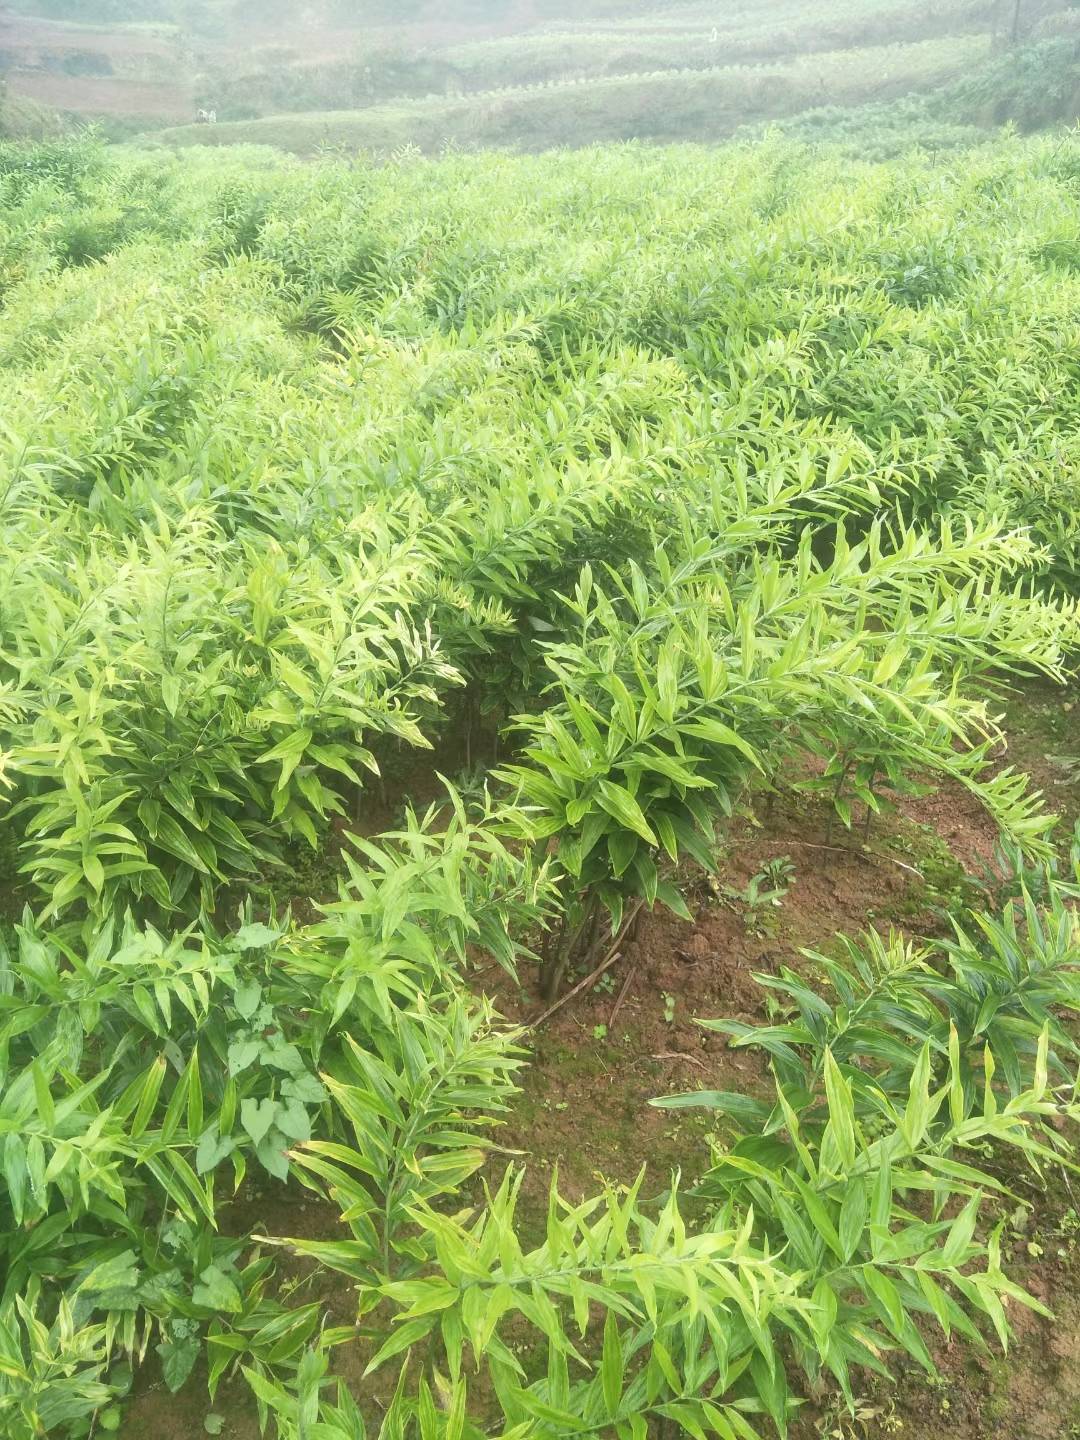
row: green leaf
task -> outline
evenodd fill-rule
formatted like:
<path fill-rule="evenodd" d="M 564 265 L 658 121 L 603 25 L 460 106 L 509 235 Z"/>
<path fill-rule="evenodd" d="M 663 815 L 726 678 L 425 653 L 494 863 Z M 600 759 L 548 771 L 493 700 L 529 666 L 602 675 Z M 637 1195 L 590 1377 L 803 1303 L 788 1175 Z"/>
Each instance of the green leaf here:
<path fill-rule="evenodd" d="M 838 1234 L 827 1209 L 813 1189 L 796 1173 L 792 1172 L 792 1179 L 797 1189 L 814 1228 L 829 1247 L 839 1258 L 842 1254 L 842 1248 Z"/>
<path fill-rule="evenodd" d="M 847 1264 L 855 1254 L 864 1234 L 869 1207 L 869 1202 L 865 1183 L 860 1178 L 853 1178 L 848 1182 L 842 1203 L 838 1227 L 842 1261 Z"/>
<path fill-rule="evenodd" d="M 657 845 L 658 841 L 637 801 L 626 789 L 611 782 L 601 780 L 598 787 L 600 804 L 610 815 L 636 833 L 650 845 Z"/>
<path fill-rule="evenodd" d="M 166 674 L 161 677 L 161 687 L 163 703 L 170 716 L 175 717 L 178 709 L 180 696 L 180 680 L 176 675 Z"/>
<path fill-rule="evenodd" d="M 98 1294 L 118 1290 L 133 1290 L 138 1283 L 138 1269 L 134 1251 L 129 1249 L 110 1256 L 94 1267 L 84 1279 L 81 1287 L 85 1292 Z"/>
<path fill-rule="evenodd" d="M 132 1138 L 136 1139 L 144 1133 L 156 1109 L 159 1095 L 166 1074 L 167 1064 L 166 1058 L 162 1055 L 148 1067 L 143 1085 L 140 1092 L 136 1110 L 131 1122 L 130 1133 Z"/>
<path fill-rule="evenodd" d="M 666 1109 L 701 1108 L 719 1110 L 741 1126 L 763 1127 L 769 1118 L 772 1106 L 740 1092 L 699 1091 L 653 1098 L 649 1102 L 652 1107 Z"/>
<path fill-rule="evenodd" d="M 420 1340 L 425 1338 L 438 1322 L 438 1313 L 411 1320 L 396 1327 L 368 1364 L 364 1373 L 365 1377 L 371 1374 L 387 1360 L 410 1348 Z"/>
<path fill-rule="evenodd" d="M 22 1225 L 25 1215 L 24 1204 L 29 1176 L 26 1157 L 26 1148 L 22 1139 L 14 1130 L 5 1137 L 4 1146 L 3 1166 L 6 1191 L 16 1225 Z"/>
<path fill-rule="evenodd" d="M 617 1322 L 614 1311 L 608 1310 L 605 1322 L 601 1371 L 602 1388 L 608 1416 L 612 1418 L 618 1414 L 622 1398 L 624 1366 L 622 1345 Z"/>
<path fill-rule="evenodd" d="M 612 830 L 608 836 L 608 848 L 614 876 L 618 878 L 623 875 L 633 859 L 641 840 L 635 833 L 622 830 Z"/>
<path fill-rule="evenodd" d="M 192 1136 L 201 1133 L 203 1127 L 204 1109 L 201 1071 L 199 1061 L 199 1050 L 197 1042 L 192 1051 L 188 1066 L 187 1120 L 188 1134 Z"/>
<path fill-rule="evenodd" d="M 310 729 L 300 728 L 293 732 L 278 744 L 258 757 L 256 764 L 266 763 L 276 760 L 281 760 L 281 770 L 277 785 L 278 790 L 284 790 L 290 778 L 313 739 L 313 733 Z"/>
<path fill-rule="evenodd" d="M 284 1135 L 291 1140 L 305 1142 L 311 1139 L 311 1124 L 306 1109 L 302 1103 L 294 1099 L 284 1104 L 278 1103 L 275 1122 Z"/>
<path fill-rule="evenodd" d="M 163 812 L 159 819 L 153 839 L 154 844 L 180 860 L 202 874 L 209 874 L 209 869 L 190 838 L 172 816 Z"/>
<path fill-rule="evenodd" d="M 888 1234 L 892 1211 L 893 1187 L 891 1165 L 886 1159 L 878 1168 L 873 1183 L 873 1192 L 871 1204 L 870 1222 L 873 1230 L 883 1237 Z"/>
<path fill-rule="evenodd" d="M 282 1084 L 282 1094 L 286 1097 L 295 1099 L 305 1104 L 319 1104 L 327 1100 L 327 1093 L 321 1082 L 314 1076 L 308 1073 L 300 1073 L 285 1080 Z"/>
<path fill-rule="evenodd" d="M 277 1102 L 271 1099 L 260 1099 L 248 1098 L 241 1101 L 240 1114 L 242 1127 L 257 1147 L 267 1134 L 275 1120 L 278 1108 Z"/>
<path fill-rule="evenodd" d="M 982 1193 L 977 1191 L 968 1200 L 954 1221 L 947 1235 L 939 1257 L 942 1264 L 949 1266 L 959 1265 L 966 1259 L 968 1249 L 971 1244 L 982 1198 Z"/>
<path fill-rule="evenodd" d="M 656 895 L 657 900 L 663 904 L 673 913 L 686 922 L 693 923 L 694 917 L 680 891 L 669 881 L 661 879 L 657 882 Z"/>
<path fill-rule="evenodd" d="M 26 1162 L 30 1193 L 33 1199 L 43 1206 L 46 1200 L 47 1189 L 44 1147 L 39 1135 L 33 1133 L 26 1141 Z"/>
<path fill-rule="evenodd" d="M 260 1047 L 260 1040 L 248 1037 L 233 1039 L 229 1044 L 227 1054 L 227 1062 L 230 1075 L 235 1076 L 249 1067 L 259 1055 Z"/>
<path fill-rule="evenodd" d="M 677 864 L 679 859 L 678 839 L 670 816 L 661 812 L 655 818 L 654 825 L 662 846 L 673 862 Z"/>
<path fill-rule="evenodd" d="M 202 1347 L 200 1339 L 196 1336 L 167 1341 L 155 1347 L 161 1360 L 163 1377 L 167 1386 L 171 1393 L 177 1393 L 188 1380 L 201 1352 Z"/>
<path fill-rule="evenodd" d="M 244 951 L 268 948 L 281 940 L 281 932 L 260 923 L 249 923 L 240 928 L 231 938 L 230 942 L 237 950 Z"/>
<path fill-rule="evenodd" d="M 104 887 L 105 881 L 105 872 L 100 858 L 94 852 L 87 852 L 83 857 L 83 872 L 96 893 L 100 895 Z"/>
<path fill-rule="evenodd" d="M 219 1136 L 215 1122 L 200 1138 L 196 1153 L 196 1172 L 201 1175 L 210 1172 L 233 1152 L 236 1143 L 229 1137 Z"/>
<path fill-rule="evenodd" d="M 757 753 L 752 746 L 728 726 L 713 718 L 705 718 L 697 720 L 682 727 L 684 733 L 705 740 L 712 745 L 735 749 L 759 770 L 765 772 Z"/>
<path fill-rule="evenodd" d="M 287 1153 L 289 1146 L 288 1138 L 274 1125 L 256 1147 L 256 1154 L 261 1164 L 270 1174 L 283 1181 L 287 1179 L 289 1174 L 289 1161 Z"/>
<path fill-rule="evenodd" d="M 765 1356 L 756 1350 L 752 1357 L 750 1367 L 756 1389 L 775 1425 L 782 1435 L 787 1434 L 787 1409 L 788 1389 L 783 1365 L 777 1362 L 770 1366 Z"/>
<path fill-rule="evenodd" d="M 846 1170 L 854 1169 L 856 1154 L 854 1123 L 854 1107 L 850 1087 L 840 1071 L 830 1049 L 826 1047 L 824 1061 L 824 1077 L 832 1132 L 836 1142 L 841 1162 Z"/>
<path fill-rule="evenodd" d="M 258 1008 L 262 997 L 262 987 L 256 979 L 248 979 L 238 986 L 234 993 L 234 1003 L 237 1011 L 243 1019 L 251 1019 Z"/>
<path fill-rule="evenodd" d="M 50 1080 L 40 1062 L 36 1059 L 31 1062 L 31 1070 L 37 1114 L 45 1130 L 52 1131 L 56 1124 L 56 1114 L 50 1088 Z"/>
<path fill-rule="evenodd" d="M 905 1138 L 913 1149 L 918 1147 L 926 1133 L 931 1115 L 931 1103 L 929 1089 L 931 1070 L 931 1050 L 929 1040 L 921 1048 L 911 1075 L 908 1100 L 903 1122 Z"/>
<path fill-rule="evenodd" d="M 192 1293 L 193 1303 L 204 1308 L 227 1313 L 239 1313 L 243 1308 L 240 1292 L 234 1280 L 216 1265 L 210 1265 L 202 1271 Z"/>
<path fill-rule="evenodd" d="M 867 1291 L 879 1302 L 889 1329 L 898 1339 L 905 1328 L 905 1317 L 903 1305 L 895 1285 L 883 1271 L 872 1265 L 867 1264 L 862 1267 L 861 1272 Z"/>
<path fill-rule="evenodd" d="M 669 642 L 663 646 L 657 661 L 656 674 L 658 702 L 658 710 L 664 720 L 671 721 L 675 713 L 679 692 L 679 667 L 674 645 Z"/>

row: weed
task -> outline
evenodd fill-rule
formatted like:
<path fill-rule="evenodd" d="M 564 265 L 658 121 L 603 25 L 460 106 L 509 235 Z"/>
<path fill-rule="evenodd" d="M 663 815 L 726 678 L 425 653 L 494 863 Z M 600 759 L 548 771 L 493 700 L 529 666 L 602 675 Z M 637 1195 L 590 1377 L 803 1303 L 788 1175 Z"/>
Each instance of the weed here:
<path fill-rule="evenodd" d="M 721 887 L 721 892 L 728 902 L 742 907 L 744 924 L 751 934 L 764 936 L 775 933 L 776 921 L 771 911 L 781 907 L 794 881 L 795 869 L 787 855 L 770 860 L 748 882 L 741 891 L 725 885 Z"/>

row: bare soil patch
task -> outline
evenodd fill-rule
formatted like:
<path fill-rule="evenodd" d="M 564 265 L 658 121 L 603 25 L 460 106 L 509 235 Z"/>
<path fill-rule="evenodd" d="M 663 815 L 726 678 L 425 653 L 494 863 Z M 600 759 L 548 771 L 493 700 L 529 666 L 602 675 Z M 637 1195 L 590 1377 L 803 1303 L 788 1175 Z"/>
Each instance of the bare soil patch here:
<path fill-rule="evenodd" d="M 116 59 L 150 56 L 168 56 L 176 47 L 166 36 L 151 33 L 120 29 L 114 30 L 57 23 L 43 18 L 0 12 L 0 49 L 16 53 L 23 64 L 33 63 L 33 56 L 69 52 L 93 53 Z"/>
<path fill-rule="evenodd" d="M 10 92 L 30 99 L 40 104 L 85 115 L 104 115 L 174 119 L 189 119 L 193 113 L 193 100 L 190 92 L 181 85 L 164 85 L 152 82 L 127 80 L 119 77 L 79 77 L 40 70 L 12 72 L 6 81 Z"/>

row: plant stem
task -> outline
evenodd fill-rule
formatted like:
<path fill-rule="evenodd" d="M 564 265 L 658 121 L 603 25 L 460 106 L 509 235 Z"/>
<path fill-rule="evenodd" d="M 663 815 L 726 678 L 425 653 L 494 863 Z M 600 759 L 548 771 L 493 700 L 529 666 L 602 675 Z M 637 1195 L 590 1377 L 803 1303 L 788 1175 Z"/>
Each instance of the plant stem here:
<path fill-rule="evenodd" d="M 605 957 L 597 967 L 562 997 L 549 1006 L 529 1027 L 535 1029 L 544 1023 L 555 1013 L 579 993 L 597 980 L 619 957 L 619 948 L 645 903 L 644 899 L 639 899 L 626 919 L 618 934 L 613 940 Z"/>

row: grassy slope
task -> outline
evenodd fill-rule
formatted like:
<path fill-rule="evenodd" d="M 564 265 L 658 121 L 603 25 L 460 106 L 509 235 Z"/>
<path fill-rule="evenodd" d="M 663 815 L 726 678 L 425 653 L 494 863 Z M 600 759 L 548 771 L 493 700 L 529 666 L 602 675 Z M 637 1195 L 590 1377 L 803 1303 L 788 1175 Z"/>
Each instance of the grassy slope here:
<path fill-rule="evenodd" d="M 770 7 L 736 8 L 715 18 L 705 6 L 701 20 L 684 17 L 681 11 L 667 12 L 668 23 L 647 25 L 640 20 L 602 26 L 563 27 L 539 33 L 510 36 L 451 47 L 442 54 L 465 85 L 527 84 L 562 76 L 628 73 L 654 69 L 705 68 L 742 63 L 759 63 L 793 55 L 931 39 L 946 35 L 987 31 L 993 16 L 994 0 L 953 0 L 930 11 L 907 0 L 864 0 L 860 5 L 834 4 L 825 15 L 802 0 L 779 0 Z"/>
<path fill-rule="evenodd" d="M 934 91 L 917 92 L 894 100 L 847 108 L 832 106 L 815 108 L 778 125 L 785 134 L 803 141 L 839 144 L 859 159 L 884 159 L 917 146 L 934 152 L 989 142 L 1001 126 L 1010 125 L 1025 135 L 1069 122 L 1080 112 L 1080 72 L 1075 41 L 1052 39 L 994 56 L 985 64 Z"/>
<path fill-rule="evenodd" d="M 219 125 L 210 133 L 204 127 L 186 126 L 160 132 L 165 143 L 264 143 L 303 155 L 325 144 L 389 150 L 410 143 L 430 151 L 445 143 L 507 145 L 535 151 L 553 146 L 644 138 L 670 140 L 684 138 L 717 139 L 729 136 L 743 123 L 799 113 L 826 100 L 839 105 L 854 105 L 869 97 L 887 98 L 942 83 L 978 64 L 987 56 L 988 40 L 982 35 L 805 56 L 769 65 L 635 75 L 487 92 L 465 98 L 404 101 L 353 111 L 297 114 Z"/>
<path fill-rule="evenodd" d="M 58 134 L 63 127 L 59 116 L 54 112 L 20 95 L 10 93 L 0 86 L 0 138 L 31 140 L 43 139 Z"/>
<path fill-rule="evenodd" d="M 475 33 L 458 42 L 407 28 L 350 32 L 330 48 L 283 31 L 240 54 L 209 54 L 199 83 L 204 102 L 215 106 L 223 119 L 238 120 L 285 112 L 360 108 L 398 98 L 454 94 L 589 76 L 641 74 L 657 70 L 698 69 L 773 61 L 809 53 L 930 39 L 947 35 L 990 31 L 995 0 L 938 0 L 930 9 L 915 0 L 832 0 L 826 13 L 807 0 L 774 0 L 763 6 L 708 7 L 698 16 L 681 7 L 657 6 L 649 13 L 625 14 L 620 21 L 562 23 L 486 38 Z"/>

